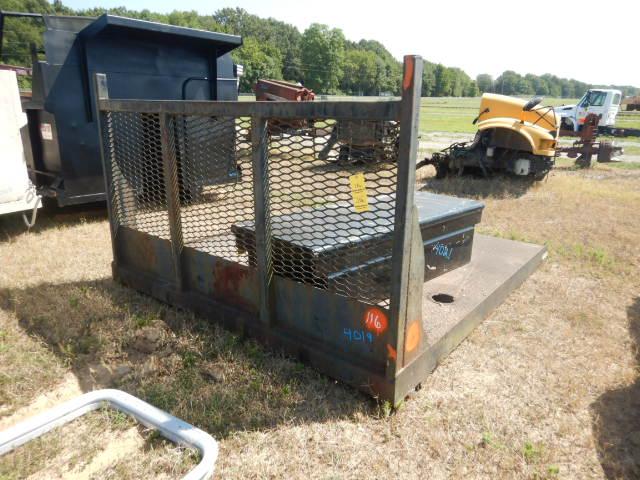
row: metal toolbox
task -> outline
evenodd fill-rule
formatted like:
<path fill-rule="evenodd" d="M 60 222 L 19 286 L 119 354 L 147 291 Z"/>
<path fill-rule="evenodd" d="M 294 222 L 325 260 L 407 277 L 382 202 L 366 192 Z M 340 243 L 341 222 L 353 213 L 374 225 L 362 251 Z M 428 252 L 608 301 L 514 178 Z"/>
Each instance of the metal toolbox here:
<path fill-rule="evenodd" d="M 391 277 L 392 242 L 394 225 L 394 202 L 391 196 L 379 196 L 371 199 L 369 212 L 357 213 L 351 205 L 344 202 L 306 209 L 285 215 L 276 216 L 271 219 L 273 267 L 275 273 L 281 276 L 329 290 L 347 277 L 356 283 L 360 277 L 374 282 L 378 288 L 371 288 L 369 301 L 378 302 L 383 299 Z M 425 192 L 419 192 L 414 196 L 423 240 L 425 261 L 424 280 L 427 281 L 470 262 L 475 226 L 480 220 L 484 206 L 481 202 Z M 231 229 L 235 236 L 238 249 L 243 253 L 248 253 L 250 265 L 256 266 L 255 243 L 255 226 L 252 221 L 233 224 Z M 322 219 L 338 217 L 339 222 L 327 222 Z"/>

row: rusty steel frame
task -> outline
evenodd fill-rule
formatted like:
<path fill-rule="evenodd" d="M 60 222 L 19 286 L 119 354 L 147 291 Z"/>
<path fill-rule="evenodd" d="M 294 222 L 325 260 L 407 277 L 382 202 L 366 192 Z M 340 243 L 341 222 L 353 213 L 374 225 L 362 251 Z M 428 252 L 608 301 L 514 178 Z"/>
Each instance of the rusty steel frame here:
<path fill-rule="evenodd" d="M 598 140 L 599 130 L 598 124 L 599 118 L 596 114 L 588 114 L 582 128 L 578 133 L 571 130 L 560 130 L 559 136 L 564 137 L 579 137 L 571 146 L 562 147 L 562 146 L 556 148 L 556 157 L 564 153 L 570 158 L 575 158 L 576 165 L 589 168 L 592 162 L 592 158 L 595 154 L 598 162 L 603 163 L 612 162 L 612 157 L 616 154 L 624 154 L 623 147 L 614 146 L 611 142 Z"/>
<path fill-rule="evenodd" d="M 101 141 L 106 130 L 102 122 L 108 112 L 155 113 L 160 119 L 165 190 L 170 221 L 170 239 L 157 237 L 116 224 L 111 195 L 114 189 L 105 146 L 101 144 L 113 248 L 113 277 L 121 282 L 169 304 L 191 310 L 243 335 L 247 335 L 309 363 L 318 370 L 377 398 L 399 404 L 411 390 L 419 385 L 443 357 L 465 338 L 484 316 L 465 318 L 435 346 L 428 347 L 422 322 L 422 301 L 424 254 L 414 197 L 421 83 L 423 62 L 420 56 L 405 56 L 401 100 L 369 102 L 236 102 L 109 100 L 105 75 L 97 74 L 94 83 Z M 399 121 L 400 129 L 394 225 L 392 244 L 390 304 L 387 309 L 276 275 L 271 261 L 269 182 L 267 176 L 269 162 L 265 139 L 268 132 L 268 118 L 289 119 L 322 118 Z M 251 117 L 251 134 L 256 243 L 256 265 L 252 269 L 183 245 L 175 159 L 171 146 L 172 115 Z M 362 328 L 371 310 L 378 308 L 387 316 L 388 328 L 366 352 L 351 346 L 337 347 L 335 338 L 346 328 Z M 247 305 L 230 300 L 228 291 L 216 296 L 215 286 L 198 288 L 203 271 L 230 271 L 252 286 L 252 301 Z M 501 302 L 511 289 L 523 281 L 530 272 L 524 269 L 511 279 L 508 286 L 484 300 L 480 309 L 488 311 Z M 322 334 L 314 335 L 321 326 Z"/>

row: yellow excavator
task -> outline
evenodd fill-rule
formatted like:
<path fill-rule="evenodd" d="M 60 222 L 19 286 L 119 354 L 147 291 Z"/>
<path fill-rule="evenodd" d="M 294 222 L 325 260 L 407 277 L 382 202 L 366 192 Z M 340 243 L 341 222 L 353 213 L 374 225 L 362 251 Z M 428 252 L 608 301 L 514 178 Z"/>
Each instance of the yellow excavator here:
<path fill-rule="evenodd" d="M 553 107 L 541 106 L 542 98 L 538 96 L 528 101 L 498 94 L 485 93 L 482 97 L 479 112 L 473 123 L 478 129 L 474 139 L 469 142 L 455 143 L 445 149 L 418 163 L 417 168 L 427 165 L 434 165 L 437 177 L 442 178 L 448 175 L 461 175 L 466 172 L 477 173 L 487 176 L 494 172 L 498 171 L 539 180 L 545 177 L 554 165 L 557 139 L 559 134 L 559 120 L 556 116 Z"/>

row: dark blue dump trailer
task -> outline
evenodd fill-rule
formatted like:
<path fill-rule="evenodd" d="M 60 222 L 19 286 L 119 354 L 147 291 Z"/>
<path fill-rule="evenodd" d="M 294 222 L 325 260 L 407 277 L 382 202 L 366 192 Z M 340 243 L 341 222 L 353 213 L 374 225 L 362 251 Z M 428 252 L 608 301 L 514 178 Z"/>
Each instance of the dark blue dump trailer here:
<path fill-rule="evenodd" d="M 51 16 L 43 16 L 46 28 L 44 34 L 45 61 L 33 60 L 33 98 L 23 104 L 28 118 L 28 135 L 24 135 L 27 161 L 33 181 L 43 195 L 55 198 L 60 206 L 105 200 L 105 192 L 96 119 L 93 78 L 95 73 L 106 74 L 110 99 L 172 100 L 237 100 L 237 80 L 230 52 L 242 44 L 241 37 L 114 16 L 106 14 L 98 18 Z M 234 137 L 231 130 L 222 140 L 227 142 Z M 233 166 L 228 165 L 229 175 L 234 175 Z"/>

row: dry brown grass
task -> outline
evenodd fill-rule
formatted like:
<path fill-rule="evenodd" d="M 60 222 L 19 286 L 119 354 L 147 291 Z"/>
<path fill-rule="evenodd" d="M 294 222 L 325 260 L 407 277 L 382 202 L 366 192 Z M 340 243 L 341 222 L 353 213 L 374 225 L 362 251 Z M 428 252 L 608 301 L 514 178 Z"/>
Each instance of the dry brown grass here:
<path fill-rule="evenodd" d="M 8 480 L 23 478 L 50 478 L 98 479 L 179 478 L 188 472 L 199 459 L 195 453 L 187 452 L 149 430 L 142 428 L 126 415 L 110 409 L 103 409 L 89 414 L 49 433 L 7 454 L 0 464 L 0 478 Z"/>
<path fill-rule="evenodd" d="M 547 262 L 454 352 L 423 385 L 423 389 L 395 413 L 297 363 L 215 327 L 212 322 L 173 309 L 111 282 L 109 265 L 111 253 L 107 222 L 101 217 L 77 222 L 77 215 L 62 222 L 44 218 L 34 232 L 22 233 L 18 222 L 0 219 L 0 362 L 3 368 L 0 384 L 1 418 L 30 405 L 68 371 L 77 378 L 82 391 L 114 384 L 212 433 L 220 442 L 219 474 L 220 478 L 640 478 L 640 385 L 638 374 L 640 331 L 640 171 L 600 167 L 582 172 L 565 166 L 553 171 L 548 180 L 532 186 L 510 179 L 456 179 L 441 181 L 422 179 L 430 190 L 482 199 L 487 204 L 481 230 L 498 236 L 548 244 L 550 252 Z M 99 472 L 103 479 L 139 472 L 146 459 L 165 459 L 160 471 L 170 474 L 174 454 L 168 446 L 153 454 L 141 449 L 135 465 Z M 131 347 L 137 332 L 152 325 L 162 329 L 162 347 L 154 354 L 143 355 Z M 0 477 L 14 475 L 6 457 L 0 461 Z M 31 458 L 42 458 L 48 446 L 29 447 Z M 205 372 L 214 365 L 224 378 L 212 381 Z M 68 444 L 58 459 L 78 456 Z M 27 474 L 43 464 L 35 461 L 24 464 Z M 126 365 L 133 370 L 122 377 L 114 371 Z M 117 428 L 103 439 L 117 438 Z M 86 454 L 96 456 L 90 442 Z M 82 428 L 91 430 L 92 418 Z"/>

